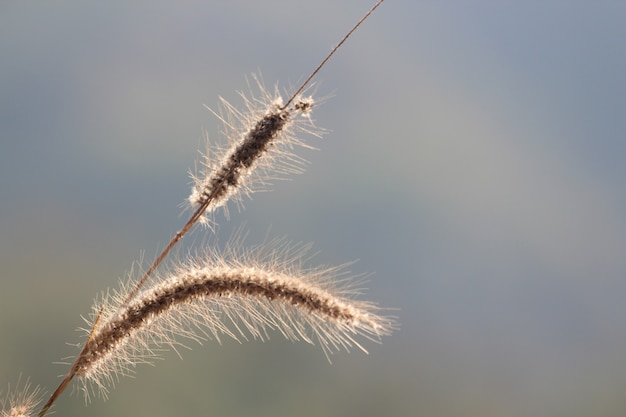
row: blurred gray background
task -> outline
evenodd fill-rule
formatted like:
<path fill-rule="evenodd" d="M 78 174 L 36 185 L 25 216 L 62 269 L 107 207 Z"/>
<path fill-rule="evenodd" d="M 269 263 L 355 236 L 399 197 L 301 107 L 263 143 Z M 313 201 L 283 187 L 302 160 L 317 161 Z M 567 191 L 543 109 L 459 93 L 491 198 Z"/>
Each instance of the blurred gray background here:
<path fill-rule="evenodd" d="M 182 353 L 182 361 L 172 352 L 154 367 L 140 366 L 135 378 L 122 378 L 106 402 L 96 398 L 86 409 L 81 395 L 63 395 L 55 408 L 59 416 L 151 415 L 310 416 L 626 416 L 626 78 L 626 3 L 622 1 L 579 1 L 473 2 L 388 0 L 317 76 L 318 94 L 334 96 L 312 114 L 319 126 L 331 130 L 323 139 L 308 141 L 320 150 L 298 152 L 311 163 L 304 174 L 274 184 L 272 192 L 255 194 L 242 212 L 231 208 L 230 221 L 218 216 L 220 239 L 245 223 L 251 245 L 268 235 L 315 243 L 318 264 L 338 264 L 359 259 L 351 268 L 355 273 L 372 273 L 363 298 L 394 309 L 402 328 L 380 345 L 364 342 L 370 353 L 338 353 L 329 365 L 319 347 L 287 342 L 277 333 L 266 343 L 207 342 Z M 267 84 L 293 85 L 303 80 L 373 1 L 168 1 L 42 2 L 3 0 L 0 7 L 0 387 L 23 375 L 52 391 L 68 367 L 52 364 L 75 354 L 83 315 L 88 315 L 94 296 L 116 285 L 143 252 L 150 260 L 184 222 L 179 205 L 189 194 L 188 170 L 193 167 L 204 129 L 218 141 L 220 124 L 202 105 L 217 107 L 219 95 L 239 104 L 236 90 L 248 91 L 244 77 L 260 69 Z M 179 253 L 206 236 L 196 230 Z"/>

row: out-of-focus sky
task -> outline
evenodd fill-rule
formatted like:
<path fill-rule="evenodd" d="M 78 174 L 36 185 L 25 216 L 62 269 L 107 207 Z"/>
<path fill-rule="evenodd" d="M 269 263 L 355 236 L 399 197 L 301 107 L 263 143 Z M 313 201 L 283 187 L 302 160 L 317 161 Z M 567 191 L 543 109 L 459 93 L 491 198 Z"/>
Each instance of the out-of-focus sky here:
<path fill-rule="evenodd" d="M 251 245 L 273 235 L 314 243 L 318 264 L 338 264 L 359 259 L 350 269 L 356 274 L 371 272 L 363 298 L 393 308 L 402 328 L 380 345 L 364 342 L 370 353 L 338 353 L 330 366 L 319 348 L 283 341 L 278 333 L 267 343 L 207 342 L 150 367 L 138 366 L 136 378 L 122 378 L 106 402 L 96 398 L 86 409 L 80 396 L 63 396 L 55 409 L 61 415 L 201 415 L 419 416 L 623 416 L 626 412 L 626 169 L 626 3 L 621 1 L 581 1 L 471 2 L 387 0 L 316 77 L 319 96 L 332 96 L 312 114 L 318 125 L 329 130 L 323 139 L 308 140 L 317 150 L 300 152 L 310 163 L 305 173 L 274 184 L 271 192 L 255 194 L 242 211 L 232 206 L 229 220 L 217 215 L 219 238 L 226 238 L 244 223 Z M 51 364 L 75 354 L 81 315 L 88 315 L 94 296 L 117 284 L 143 252 L 147 262 L 184 222 L 179 205 L 189 193 L 188 170 L 192 168 L 205 131 L 218 142 L 220 123 L 202 105 L 217 108 L 220 96 L 240 105 L 236 90 L 249 91 L 244 77 L 260 70 L 267 85 L 292 86 L 303 80 L 373 2 L 367 1 L 243 1 L 33 2 L 7 0 L 0 5 L 0 384 L 14 383 L 20 373 L 51 391 L 67 367 Z M 188 237 L 178 256 L 211 233 L 205 229 Z"/>

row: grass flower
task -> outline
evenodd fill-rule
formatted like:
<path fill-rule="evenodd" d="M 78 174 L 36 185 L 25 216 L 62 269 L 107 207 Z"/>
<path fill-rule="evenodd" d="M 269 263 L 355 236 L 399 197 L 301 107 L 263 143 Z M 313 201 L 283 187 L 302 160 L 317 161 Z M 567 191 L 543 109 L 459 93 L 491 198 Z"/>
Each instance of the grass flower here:
<path fill-rule="evenodd" d="M 38 406 L 42 399 L 43 393 L 39 387 L 31 387 L 30 381 L 27 379 L 23 386 L 20 386 L 20 379 L 13 390 L 9 384 L 8 390 L 5 396 L 0 395 L 0 417 L 31 417 L 35 415 L 33 413 Z"/>
<path fill-rule="evenodd" d="M 203 208 L 203 214 L 200 218 L 201 222 L 208 223 L 207 214 L 226 204 L 230 200 L 241 201 L 241 196 L 250 194 L 282 174 L 298 173 L 303 160 L 291 151 L 296 146 L 308 147 L 298 136 L 304 132 L 319 136 L 320 130 L 313 125 L 310 115 L 315 102 L 312 97 L 294 96 L 289 106 L 285 106 L 277 87 L 271 92 L 267 90 L 260 79 L 254 76 L 260 95 L 249 97 L 240 92 L 245 106 L 244 112 L 239 110 L 221 97 L 221 111 L 220 115 L 211 110 L 222 122 L 224 127 L 223 133 L 228 142 L 228 148 L 211 151 L 211 145 L 203 158 L 200 172 L 192 175 L 194 185 L 188 202 L 193 209 Z"/>
<path fill-rule="evenodd" d="M 285 102 L 276 88 L 270 93 L 259 78 L 254 77 L 261 94 L 249 97 L 242 94 L 245 109 L 239 110 L 222 98 L 221 114 L 214 113 L 223 123 L 228 146 L 205 152 L 199 172 L 192 175 L 194 184 L 188 200 L 192 213 L 185 225 L 178 231 L 141 277 L 131 277 L 118 291 L 110 292 L 95 305 L 85 342 L 66 375 L 37 415 L 43 417 L 75 377 L 81 382 L 87 397 L 94 386 L 103 396 L 118 377 L 132 373 L 137 364 L 151 361 L 162 348 L 180 346 L 185 339 L 200 340 L 208 337 L 219 340 L 224 335 L 240 340 L 267 338 L 272 331 L 282 333 L 287 339 L 319 344 L 327 356 L 335 350 L 356 347 L 366 352 L 359 339 L 363 337 L 377 342 L 395 328 L 394 320 L 381 315 L 374 304 L 356 299 L 359 293 L 341 268 L 305 268 L 306 247 L 291 248 L 280 241 L 270 241 L 257 248 L 245 249 L 239 244 L 232 244 L 223 249 L 205 249 L 183 261 L 170 261 L 168 271 L 159 270 L 171 250 L 196 223 L 210 223 L 209 215 L 220 207 L 226 207 L 229 200 L 240 202 L 242 197 L 263 188 L 267 182 L 284 174 L 299 171 L 302 160 L 292 152 L 296 146 L 307 146 L 300 138 L 302 132 L 320 136 L 321 131 L 314 126 L 310 114 L 316 102 L 304 94 L 315 75 L 359 26 L 384 0 L 379 0 L 349 32 L 300 86 Z M 23 393 L 7 397 L 8 410 L 1 417 L 29 417 L 39 398 L 38 389 L 27 395 L 29 383 Z"/>
<path fill-rule="evenodd" d="M 393 320 L 380 315 L 377 307 L 370 303 L 356 300 L 354 295 L 358 293 L 340 268 L 303 268 L 307 247 L 293 247 L 275 240 L 255 248 L 245 250 L 239 245 L 220 251 L 206 250 L 181 263 L 175 263 L 170 272 L 154 277 L 152 285 L 147 286 L 129 301 L 125 301 L 131 284 L 124 285 L 121 291 L 106 296 L 94 306 L 94 320 L 84 348 L 74 365 L 77 375 L 84 383 L 85 393 L 90 394 L 88 383 L 100 389 L 105 395 L 107 389 L 119 376 L 131 373 L 137 364 L 148 362 L 165 346 L 176 348 L 183 339 L 200 340 L 207 337 L 219 340 L 224 335 L 240 340 L 268 338 L 271 331 L 277 331 L 290 340 L 319 344 L 327 355 L 336 350 L 355 346 L 366 352 L 357 339 L 360 336 L 377 341 L 394 328 Z"/>

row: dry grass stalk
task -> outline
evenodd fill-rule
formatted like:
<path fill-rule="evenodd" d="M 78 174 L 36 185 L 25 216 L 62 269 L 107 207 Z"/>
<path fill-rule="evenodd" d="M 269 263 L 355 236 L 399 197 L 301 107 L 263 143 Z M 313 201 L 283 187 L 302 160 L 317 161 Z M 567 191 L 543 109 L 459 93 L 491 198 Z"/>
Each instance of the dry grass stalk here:
<path fill-rule="evenodd" d="M 241 112 L 222 99 L 224 114 L 219 116 L 232 143 L 229 148 L 218 152 L 216 161 L 209 154 L 202 164 L 205 169 L 194 177 L 194 186 L 189 199 L 193 212 L 185 225 L 176 233 L 139 280 L 128 285 L 96 306 L 86 342 L 64 378 L 37 415 L 43 417 L 76 376 L 83 382 L 87 394 L 90 381 L 104 393 L 118 376 L 128 374 L 137 363 L 149 361 L 161 346 L 177 347 L 180 338 L 202 339 L 203 335 L 219 339 L 222 333 L 235 338 L 266 338 L 269 330 L 276 329 L 289 339 L 320 343 L 327 355 L 336 349 L 356 346 L 365 351 L 355 337 L 362 336 L 376 341 L 394 329 L 393 321 L 378 315 L 375 305 L 352 298 L 355 292 L 345 280 L 342 287 L 336 283 L 342 274 L 338 268 L 303 269 L 302 256 L 275 244 L 260 250 L 243 251 L 226 248 L 225 253 L 206 252 L 185 263 L 174 264 L 171 274 L 162 274 L 150 285 L 146 285 L 172 249 L 197 222 L 209 222 L 207 214 L 256 190 L 275 174 L 297 171 L 300 159 L 290 152 L 294 145 L 304 145 L 296 134 L 303 130 L 315 134 L 320 133 L 312 124 L 309 114 L 314 104 L 313 99 L 302 95 L 316 74 L 351 35 L 384 0 L 379 0 L 345 36 L 284 104 L 276 89 L 271 95 L 258 80 L 261 98 L 244 98 L 247 111 Z M 39 398 L 37 389 L 30 394 L 25 390 L 7 400 L 9 411 L 2 411 L 1 417 L 30 416 Z M 274 254 L 268 257 L 267 250 Z"/>

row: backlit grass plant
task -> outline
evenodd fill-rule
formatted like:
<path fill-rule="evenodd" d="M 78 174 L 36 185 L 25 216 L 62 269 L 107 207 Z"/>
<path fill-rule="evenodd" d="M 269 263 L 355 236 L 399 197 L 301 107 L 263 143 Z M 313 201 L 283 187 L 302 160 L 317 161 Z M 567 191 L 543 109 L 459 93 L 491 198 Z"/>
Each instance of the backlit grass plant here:
<path fill-rule="evenodd" d="M 297 90 L 283 99 L 278 89 L 267 90 L 259 77 L 254 77 L 260 93 L 253 96 L 241 95 L 245 104 L 241 110 L 222 99 L 221 112 L 215 113 L 222 122 L 229 146 L 205 151 L 197 172 L 192 174 L 193 184 L 188 204 L 192 215 L 143 275 L 130 277 L 118 290 L 110 291 L 95 304 L 86 333 L 86 340 L 63 379 L 37 413 L 43 417 L 74 379 L 88 398 L 94 391 L 104 396 L 119 377 L 131 373 L 137 364 L 151 361 L 163 347 L 175 347 L 185 339 L 199 340 L 208 337 L 219 340 L 224 335 L 237 339 L 267 339 L 269 331 L 278 331 L 287 338 L 320 345 L 327 356 L 335 350 L 356 347 L 366 352 L 359 339 L 364 338 L 378 341 L 395 327 L 393 319 L 381 315 L 375 304 L 355 299 L 359 291 L 351 284 L 342 267 L 304 268 L 307 246 L 292 247 L 281 240 L 271 240 L 258 247 L 244 248 L 240 240 L 219 249 L 214 247 L 201 249 L 185 258 L 166 262 L 169 252 L 196 223 L 213 224 L 211 213 L 265 186 L 270 179 L 300 170 L 302 160 L 294 153 L 298 146 L 306 146 L 301 134 L 321 135 L 310 118 L 317 101 L 305 92 L 313 77 L 366 18 L 381 4 L 379 0 L 347 34 Z M 10 390 L 2 402 L 1 417 L 33 416 L 41 399 L 40 388 L 31 390 L 30 382 Z"/>

